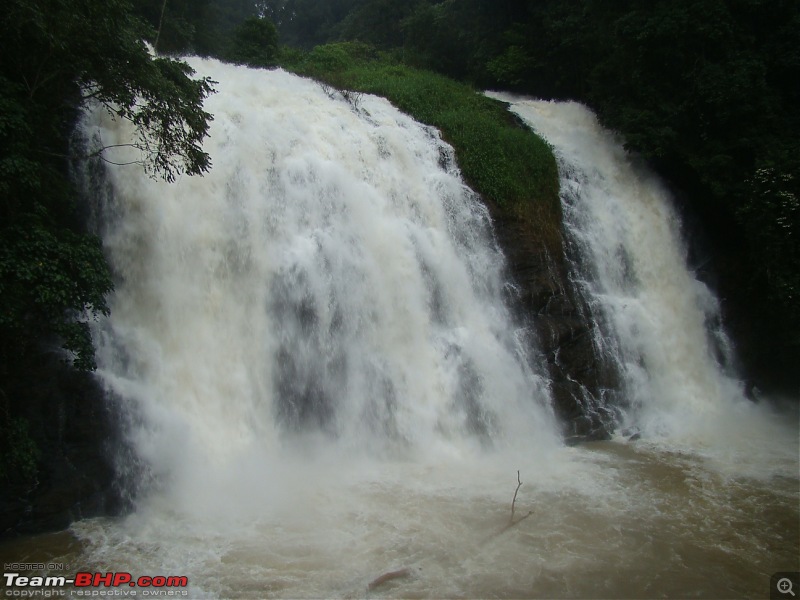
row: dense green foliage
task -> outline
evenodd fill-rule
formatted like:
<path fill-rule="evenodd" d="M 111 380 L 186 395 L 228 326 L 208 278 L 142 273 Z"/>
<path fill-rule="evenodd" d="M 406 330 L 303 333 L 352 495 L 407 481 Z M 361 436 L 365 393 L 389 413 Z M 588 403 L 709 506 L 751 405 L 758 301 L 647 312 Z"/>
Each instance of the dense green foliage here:
<path fill-rule="evenodd" d="M 143 34 L 145 39 L 154 44 L 158 52 L 164 54 L 193 54 L 220 57 L 224 55 L 229 45 L 232 32 L 246 19 L 259 15 L 253 0 L 131 0 L 133 13 L 149 25 L 150 29 Z"/>
<path fill-rule="evenodd" d="M 142 36 L 155 46 L 160 53 L 173 54 L 192 54 L 215 57 L 234 63 L 257 67 L 269 67 L 275 64 L 278 51 L 278 32 L 273 22 L 262 14 L 254 0 L 133 0 L 134 13 L 151 25 L 152 29 Z"/>
<path fill-rule="evenodd" d="M 360 4 L 366 4 L 357 0 L 255 0 L 259 13 L 274 22 L 278 28 L 282 43 L 290 46 L 308 49 L 338 37 L 338 32 L 345 18 Z"/>
<path fill-rule="evenodd" d="M 278 54 L 278 37 L 277 30 L 272 22 L 268 18 L 249 17 L 234 31 L 229 49 L 225 56 L 234 62 L 255 67 L 268 67 L 274 65 Z"/>
<path fill-rule="evenodd" d="M 76 369 L 91 370 L 96 364 L 87 320 L 108 312 L 105 296 L 113 287 L 99 239 L 86 231 L 69 174 L 70 162 L 105 156 L 105 148 L 83 149 L 69 140 L 76 121 L 87 106 L 103 107 L 115 118 L 133 122 L 139 135 L 134 145 L 141 150 L 141 164 L 154 176 L 172 180 L 178 173 L 199 174 L 210 168 L 210 158 L 201 148 L 211 116 L 202 110 L 202 102 L 211 91 L 211 81 L 191 78 L 192 70 L 183 62 L 152 56 L 141 39 L 153 33 L 134 17 L 126 0 L 10 0 L 6 5 L 0 40 L 0 403 L 1 462 L 17 466 L 17 475 L 29 475 L 32 451 L 25 423 L 25 398 L 13 396 L 36 379 L 42 356 L 61 347 Z"/>
<path fill-rule="evenodd" d="M 37 469 L 37 462 L 41 456 L 41 452 L 30 435 L 28 421 L 19 417 L 11 417 L 7 413 L 0 415 L 0 428 L 3 432 L 3 436 L 0 440 L 0 481 L 6 481 L 16 479 L 32 480 L 35 476 Z"/>
<path fill-rule="evenodd" d="M 362 43 L 338 43 L 315 48 L 307 54 L 293 55 L 287 67 L 316 78 L 344 92 L 344 98 L 357 103 L 356 93 L 369 93 L 384 96 L 400 109 L 424 123 L 438 128 L 456 152 L 459 167 L 468 183 L 488 201 L 503 211 L 513 212 L 530 220 L 533 232 L 540 235 L 554 250 L 560 242 L 560 206 L 558 200 L 558 176 L 555 160 L 548 145 L 529 130 L 516 124 L 503 104 L 475 92 L 471 87 L 434 73 L 408 67 Z"/>

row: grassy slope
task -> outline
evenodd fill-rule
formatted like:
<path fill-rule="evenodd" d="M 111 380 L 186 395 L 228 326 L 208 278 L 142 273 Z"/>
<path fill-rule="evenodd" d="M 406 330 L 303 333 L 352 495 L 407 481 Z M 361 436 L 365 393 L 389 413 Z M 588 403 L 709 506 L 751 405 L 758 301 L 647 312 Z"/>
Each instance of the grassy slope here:
<path fill-rule="evenodd" d="M 284 57 L 283 66 L 299 74 L 312 77 L 339 89 L 373 94 L 385 97 L 400 109 L 421 122 L 438 128 L 446 141 L 455 148 L 458 165 L 469 185 L 483 196 L 484 200 L 493 207 L 495 218 L 524 220 L 529 231 L 557 256 L 561 242 L 560 226 L 561 220 L 556 162 L 549 145 L 528 129 L 518 125 L 502 103 L 484 96 L 468 86 L 431 72 L 414 69 L 400 64 L 362 44 L 341 43 L 318 47 L 306 54 L 292 54 Z"/>

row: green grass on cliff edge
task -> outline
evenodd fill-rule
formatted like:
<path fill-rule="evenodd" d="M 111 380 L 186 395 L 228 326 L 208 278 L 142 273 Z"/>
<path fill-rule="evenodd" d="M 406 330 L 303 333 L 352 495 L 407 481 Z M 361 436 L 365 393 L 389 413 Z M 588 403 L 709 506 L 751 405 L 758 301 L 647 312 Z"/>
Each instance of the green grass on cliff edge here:
<path fill-rule="evenodd" d="M 444 139 L 454 147 L 458 165 L 466 181 L 492 207 L 495 218 L 509 218 L 524 222 L 526 231 L 552 251 L 561 245 L 561 215 L 557 166 L 550 146 L 529 129 L 518 125 L 503 103 L 489 98 L 466 85 L 437 74 L 408 67 L 365 44 L 347 42 L 319 46 L 307 53 L 285 50 L 281 65 L 288 70 L 316 79 L 333 88 L 345 92 L 343 98 L 357 105 L 359 92 L 384 96 L 397 107 L 417 120 L 440 130 Z"/>

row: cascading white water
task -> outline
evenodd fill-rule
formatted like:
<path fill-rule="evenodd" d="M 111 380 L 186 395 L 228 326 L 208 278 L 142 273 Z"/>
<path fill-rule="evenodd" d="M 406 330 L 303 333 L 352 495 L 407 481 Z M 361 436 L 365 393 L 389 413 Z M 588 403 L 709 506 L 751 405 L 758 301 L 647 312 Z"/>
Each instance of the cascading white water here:
<path fill-rule="evenodd" d="M 712 359 L 704 319 L 714 299 L 685 270 L 675 219 L 663 198 L 649 194 L 639 207 L 621 191 L 648 185 L 631 174 L 625 158 L 581 107 L 516 103 L 550 113 L 553 130 L 583 135 L 584 161 L 573 166 L 585 191 L 598 179 L 614 191 L 600 197 L 590 218 L 580 196 L 565 196 L 568 227 L 591 265 L 585 287 L 617 336 L 619 351 L 637 421 L 656 444 L 615 441 L 568 449 L 561 444 L 526 332 L 516 329 L 503 303 L 503 257 L 494 244 L 486 211 L 458 177 L 449 148 L 436 135 L 375 97 L 364 97 L 357 109 L 311 82 L 279 71 L 255 71 L 192 58 L 194 68 L 220 82 L 206 109 L 216 115 L 207 147 L 215 164 L 210 174 L 168 185 L 146 178 L 137 167 L 108 167 L 104 185 L 109 189 L 97 218 L 117 281 L 110 319 L 97 325 L 99 375 L 127 419 L 130 477 L 143 482 L 133 512 L 126 517 L 88 520 L 73 524 L 68 541 L 44 539 L 79 569 L 189 576 L 192 597 L 537 597 L 760 596 L 771 571 L 792 569 L 797 552 L 797 428 L 756 407 L 736 403 L 735 382 L 725 379 Z M 132 132 L 99 112 L 86 118 L 83 132 L 106 146 L 128 142 Z M 729 438 L 683 436 L 706 413 Z M 406 567 L 410 574 L 368 592 L 366 585 L 384 572 Z M 516 525 L 507 527 L 518 469 L 523 483 L 516 501 Z M 628 273 L 615 275 L 613 254 L 622 248 Z M 617 236 L 644 238 L 645 242 L 610 243 Z M 565 165 L 569 153 L 552 137 Z M 717 461 L 703 460 L 710 447 Z"/>
<path fill-rule="evenodd" d="M 416 123 L 381 98 L 363 97 L 356 108 L 341 97 L 331 98 L 318 84 L 280 71 L 256 71 L 195 59 L 192 66 L 220 83 L 205 108 L 215 116 L 206 148 L 213 160 L 213 171 L 201 178 L 184 177 L 173 185 L 147 178 L 137 166 L 106 168 L 106 199 L 98 214 L 102 238 L 118 283 L 109 303 L 113 316 L 96 328 L 98 375 L 129 417 L 127 436 L 133 455 L 125 461 L 146 484 L 138 497 L 139 514 L 168 512 L 208 532 L 243 524 L 270 523 L 323 480 L 330 487 L 330 469 L 346 482 L 350 467 L 367 456 L 440 468 L 449 462 L 466 465 L 487 453 L 539 461 L 560 447 L 545 382 L 536 374 L 524 330 L 516 328 L 503 301 L 503 257 L 495 245 L 486 209 L 460 179 L 451 151 L 435 130 Z M 136 161 L 131 128 L 98 111 L 85 119 L 83 133 L 95 144 L 114 147 L 107 158 L 116 164 Z M 515 467 L 504 466 L 505 477 L 513 477 Z"/>
<path fill-rule="evenodd" d="M 614 361 L 621 375 L 626 404 L 626 424 L 637 426 L 647 438 L 663 438 L 674 444 L 679 438 L 693 445 L 716 445 L 719 439 L 733 437 L 758 426 L 751 417 L 753 406 L 744 396 L 741 384 L 729 370 L 731 350 L 720 324 L 718 301 L 713 294 L 688 268 L 680 221 L 667 190 L 654 176 L 628 156 L 615 136 L 601 127 L 593 113 L 575 102 L 559 103 L 518 98 L 500 93 L 492 96 L 510 103 L 510 109 L 553 145 L 559 165 L 564 223 L 572 253 L 574 281 L 601 324 L 596 330 L 601 337 L 595 342 L 606 360 Z"/>
<path fill-rule="evenodd" d="M 104 243 L 119 281 L 110 302 L 114 316 L 99 332 L 100 375 L 117 395 L 136 401 L 145 421 L 160 424 L 139 433 L 156 469 L 174 452 L 188 451 L 204 463 L 223 463 L 256 444 L 269 452 L 278 447 L 281 435 L 295 431 L 326 432 L 343 444 L 372 452 L 402 448 L 459 452 L 460 447 L 530 436 L 553 439 L 546 388 L 531 370 L 522 341 L 501 301 L 503 260 L 493 241 L 487 212 L 459 177 L 448 148 L 435 131 L 415 123 L 382 100 L 366 97 L 358 111 L 341 99 L 330 99 L 317 84 L 282 72 L 249 71 L 206 62 L 221 91 L 206 106 L 215 116 L 208 148 L 215 166 L 204 178 L 185 178 L 174 185 L 148 179 L 135 167 L 108 169 L 112 191 L 102 219 Z M 107 146 L 127 143 L 132 132 L 100 111 L 84 124 L 86 132 Z M 135 158 L 122 150 L 110 160 L 123 163 Z"/>

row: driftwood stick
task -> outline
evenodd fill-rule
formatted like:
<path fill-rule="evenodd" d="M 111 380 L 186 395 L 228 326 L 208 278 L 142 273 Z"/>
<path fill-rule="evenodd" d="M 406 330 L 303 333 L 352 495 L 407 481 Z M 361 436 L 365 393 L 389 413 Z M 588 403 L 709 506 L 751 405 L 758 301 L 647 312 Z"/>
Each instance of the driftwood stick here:
<path fill-rule="evenodd" d="M 513 497 L 511 507 L 511 513 L 509 521 L 501 530 L 489 536 L 481 542 L 481 546 L 504 533 L 511 528 L 517 525 L 532 515 L 534 511 L 530 511 L 515 522 L 514 520 L 516 499 L 522 483 L 519 469 L 516 474 L 518 483 Z M 387 582 L 411 575 L 411 568 L 404 568 L 394 571 L 390 571 L 383 574 L 376 578 L 368 584 L 367 590 L 372 591 Z"/>
<path fill-rule="evenodd" d="M 532 515 L 534 511 L 530 511 L 522 517 L 516 521 L 514 521 L 515 511 L 515 505 L 518 493 L 519 490 L 522 484 L 519 471 L 517 471 L 518 479 L 518 484 L 512 500 L 511 511 L 511 515 L 508 523 L 501 529 L 495 533 L 490 535 L 481 542 L 480 545 L 484 545 L 493 539 L 501 535 L 511 528 L 517 525 Z"/>
<path fill-rule="evenodd" d="M 520 472 L 518 469 L 517 473 L 518 477 L 518 485 L 515 491 L 511 507 L 511 513 L 509 521 L 509 524 L 513 523 L 514 516 L 515 510 L 515 504 L 518 492 L 522 484 L 520 477 Z"/>
<path fill-rule="evenodd" d="M 513 527 L 514 527 L 533 514 L 533 511 L 529 511 L 528 513 L 519 519 L 515 522 L 510 522 L 506 524 L 503 528 L 496 532 L 488 536 L 481 541 L 479 545 L 482 546 L 486 544 L 494 539 L 498 537 Z"/>
<path fill-rule="evenodd" d="M 529 511 L 528 513 L 515 522 L 509 522 L 497 535 L 504 533 L 506 531 L 512 527 L 514 527 L 533 514 L 533 511 Z"/>

